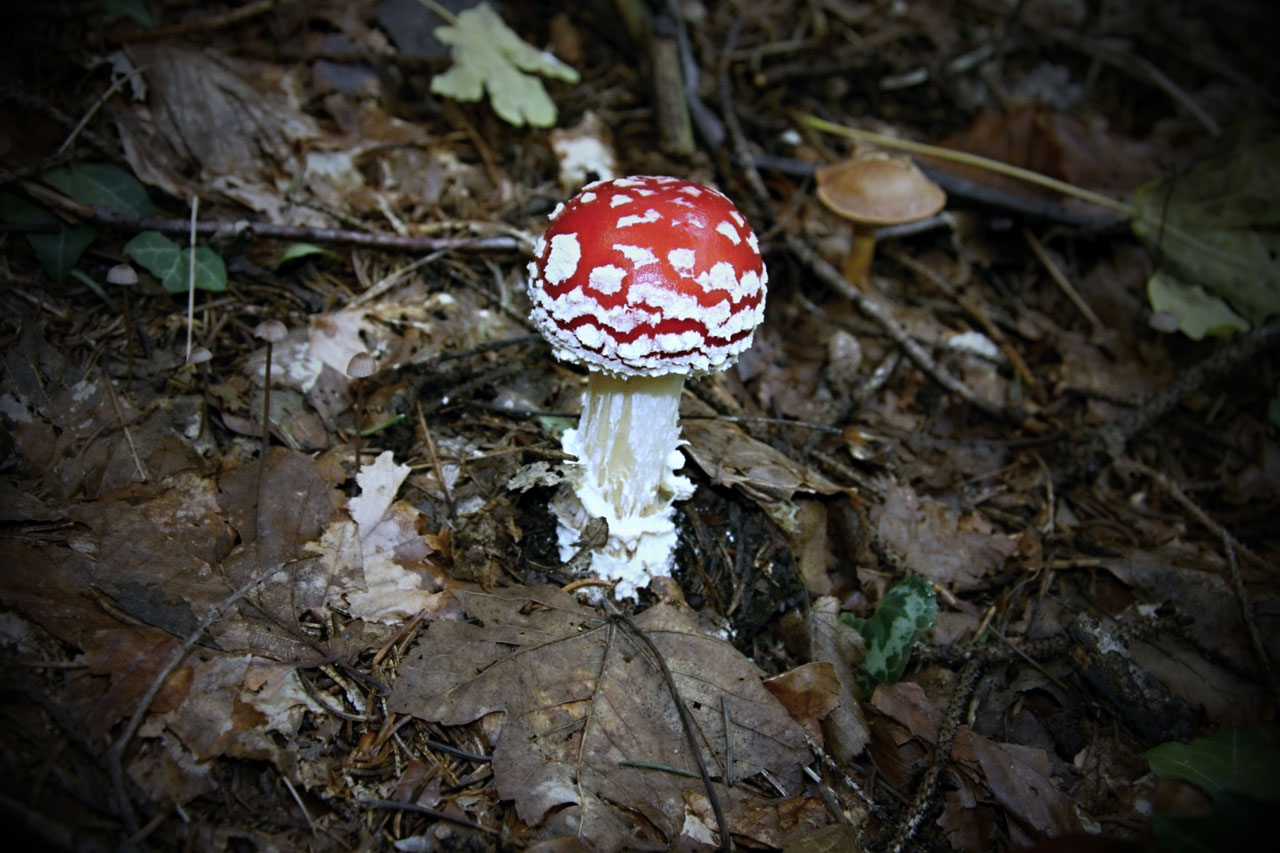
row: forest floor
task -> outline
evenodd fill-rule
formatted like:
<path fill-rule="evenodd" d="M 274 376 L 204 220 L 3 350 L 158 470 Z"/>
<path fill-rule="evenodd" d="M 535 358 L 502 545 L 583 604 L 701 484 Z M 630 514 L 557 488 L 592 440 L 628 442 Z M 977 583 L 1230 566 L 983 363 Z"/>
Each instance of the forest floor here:
<path fill-rule="evenodd" d="M 0 804 L 25 849 L 286 850 L 1251 850 L 1280 796 L 1277 659 L 1280 655 L 1280 363 L 1276 359 L 1275 150 L 1277 13 L 1267 4 L 974 0 L 495 3 L 487 19 L 467 1 L 33 3 L 7 12 L 0 93 Z M 676 578 L 610 605 L 559 556 L 550 502 L 567 463 L 558 436 L 576 420 L 585 373 L 556 360 L 529 320 L 526 267 L 551 214 L 589 179 L 668 174 L 720 188 L 753 225 L 769 272 L 766 318 L 732 369 L 686 383 L 681 412 L 692 498 L 676 504 Z M 869 275 L 848 272 L 855 227 L 819 201 L 814 171 L 870 148 L 812 120 L 990 157 L 1107 197 L 1100 205 L 933 155 L 915 160 L 948 194 L 943 214 L 881 231 Z M 1263 253 L 1204 262 L 1175 249 L 1218 240 L 1222 221 Z M 492 95 L 464 103 L 440 92 L 450 68 L 487 76 Z M 1200 220 L 1176 218 L 1204 183 Z M 373 357 L 371 376 L 347 375 L 359 354 Z M 1217 287 L 1230 260 L 1249 275 Z"/>

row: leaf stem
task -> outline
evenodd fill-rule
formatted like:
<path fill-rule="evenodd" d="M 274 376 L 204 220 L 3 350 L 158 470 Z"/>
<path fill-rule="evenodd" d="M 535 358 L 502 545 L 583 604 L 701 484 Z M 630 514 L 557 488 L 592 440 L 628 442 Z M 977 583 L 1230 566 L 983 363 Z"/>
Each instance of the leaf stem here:
<path fill-rule="evenodd" d="M 449 10 L 434 0 L 418 0 L 421 4 L 434 13 L 445 20 L 450 24 L 456 26 L 459 22 L 458 17 Z"/>

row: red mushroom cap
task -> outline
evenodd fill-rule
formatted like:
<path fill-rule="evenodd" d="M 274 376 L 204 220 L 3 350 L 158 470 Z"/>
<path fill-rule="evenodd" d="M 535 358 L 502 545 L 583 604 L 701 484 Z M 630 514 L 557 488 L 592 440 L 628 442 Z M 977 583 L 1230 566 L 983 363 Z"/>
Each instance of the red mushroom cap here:
<path fill-rule="evenodd" d="M 752 343 L 753 333 L 763 316 L 767 276 L 755 234 L 732 202 L 717 190 L 672 177 L 636 176 L 592 183 L 552 214 L 552 224 L 538 244 L 528 268 L 532 318 L 561 360 L 578 362 L 605 373 L 624 376 L 711 372 L 727 367 Z"/>

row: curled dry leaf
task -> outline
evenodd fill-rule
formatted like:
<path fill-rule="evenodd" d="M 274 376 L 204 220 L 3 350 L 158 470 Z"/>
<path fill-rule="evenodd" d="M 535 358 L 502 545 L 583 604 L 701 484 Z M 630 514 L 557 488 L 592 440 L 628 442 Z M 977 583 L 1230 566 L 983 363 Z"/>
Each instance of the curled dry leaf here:
<path fill-rule="evenodd" d="M 840 493 L 841 488 L 816 471 L 791 459 L 772 447 L 751 437 L 732 422 L 714 419 L 686 419 L 682 424 L 683 437 L 688 443 L 688 451 L 693 460 L 715 483 L 737 488 L 766 507 L 787 502 L 797 491 L 830 495 Z"/>
<path fill-rule="evenodd" d="M 822 743 L 821 721 L 839 704 L 840 683 L 831 664 L 824 662 L 811 662 L 799 666 L 763 682 L 765 688 L 781 702 L 793 720 L 801 724 L 816 742 Z"/>
<path fill-rule="evenodd" d="M 677 713 L 658 668 L 620 623 L 608 621 L 552 586 L 483 593 L 462 588 L 448 593 L 476 623 L 437 621 L 430 624 L 418 646 L 404 659 L 387 708 L 446 725 L 460 725 L 497 711 L 506 712 L 502 733 L 491 758 L 499 796 L 513 801 L 522 820 L 536 827 L 555 809 L 554 822 L 596 849 L 664 849 L 680 836 L 687 817 L 686 794 L 702 788 L 699 779 L 621 762 L 641 760 L 697 773 Z M 742 783 L 765 772 L 790 792 L 797 792 L 808 755 L 801 729 L 761 684 L 761 672 L 729 644 L 701 633 L 690 610 L 660 604 L 635 618 L 664 658 L 703 739 L 699 745 L 713 775 L 724 774 L 725 731 L 721 700 L 728 706 L 735 800 L 763 800 Z"/>

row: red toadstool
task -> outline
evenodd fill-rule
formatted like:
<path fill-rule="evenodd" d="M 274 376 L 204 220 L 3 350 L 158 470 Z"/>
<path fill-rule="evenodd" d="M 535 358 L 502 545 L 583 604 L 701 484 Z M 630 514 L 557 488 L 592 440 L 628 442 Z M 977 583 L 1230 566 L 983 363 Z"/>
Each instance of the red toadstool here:
<path fill-rule="evenodd" d="M 736 207 L 719 191 L 673 177 L 636 176 L 592 183 L 552 214 L 552 224 L 537 246 L 528 269 L 533 320 L 560 360 L 584 364 L 590 371 L 578 429 L 565 431 L 563 447 L 577 461 L 571 494 L 563 493 L 555 502 L 562 559 L 568 560 L 588 522 L 597 516 L 607 519 L 610 537 L 604 548 L 593 555 L 590 573 L 619 581 L 614 595 L 630 598 L 653 577 L 669 575 L 675 541 L 672 501 L 692 495 L 692 483 L 673 472 L 682 465 L 677 409 L 685 377 L 728 368 L 752 342 L 754 330 L 763 317 L 767 275 L 754 232 Z"/>

